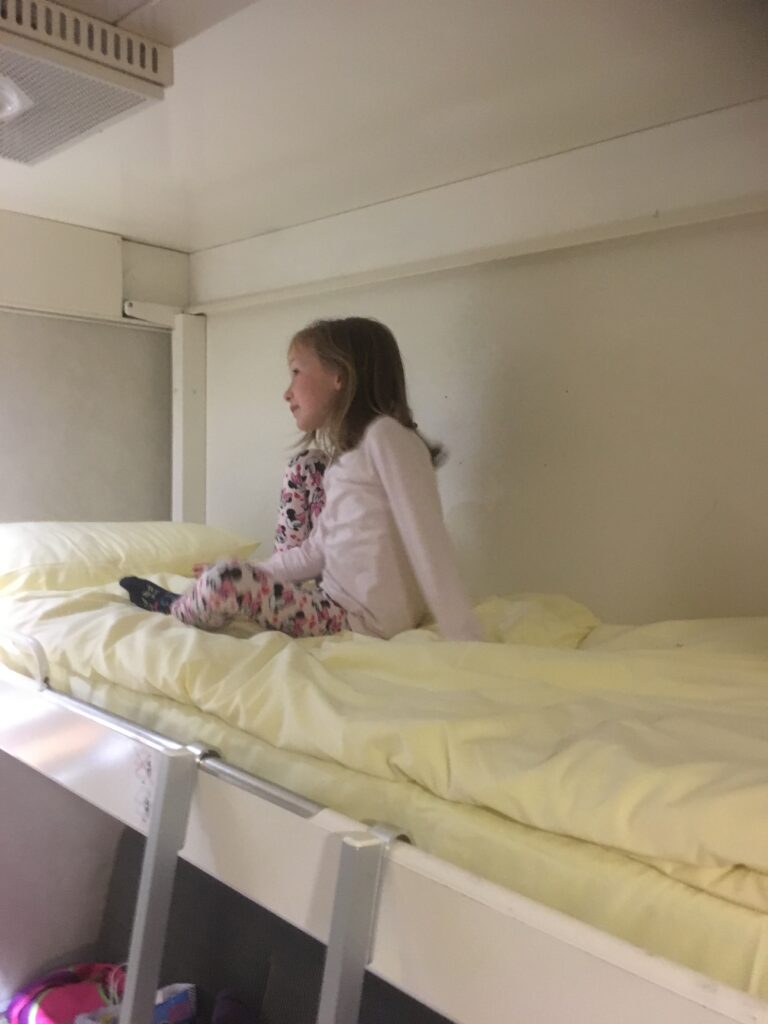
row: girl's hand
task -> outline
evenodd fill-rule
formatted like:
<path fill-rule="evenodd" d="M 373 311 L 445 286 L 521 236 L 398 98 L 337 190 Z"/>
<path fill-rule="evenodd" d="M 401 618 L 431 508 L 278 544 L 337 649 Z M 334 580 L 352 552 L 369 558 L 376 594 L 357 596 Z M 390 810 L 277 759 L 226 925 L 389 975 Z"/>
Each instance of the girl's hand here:
<path fill-rule="evenodd" d="M 196 563 L 193 567 L 193 573 L 195 578 L 199 578 L 202 574 L 212 567 L 210 564 L 202 563 Z"/>

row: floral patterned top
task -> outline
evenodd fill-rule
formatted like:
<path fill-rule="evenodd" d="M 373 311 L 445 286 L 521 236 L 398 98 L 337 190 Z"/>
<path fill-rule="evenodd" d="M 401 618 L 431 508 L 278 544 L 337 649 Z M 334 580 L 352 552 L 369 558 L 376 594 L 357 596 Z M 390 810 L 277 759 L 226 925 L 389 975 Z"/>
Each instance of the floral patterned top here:
<path fill-rule="evenodd" d="M 324 475 L 328 461 L 327 454 L 317 449 L 303 450 L 289 461 L 281 487 L 278 520 L 275 535 L 275 551 L 280 552 L 299 546 L 310 534 L 325 505 Z"/>

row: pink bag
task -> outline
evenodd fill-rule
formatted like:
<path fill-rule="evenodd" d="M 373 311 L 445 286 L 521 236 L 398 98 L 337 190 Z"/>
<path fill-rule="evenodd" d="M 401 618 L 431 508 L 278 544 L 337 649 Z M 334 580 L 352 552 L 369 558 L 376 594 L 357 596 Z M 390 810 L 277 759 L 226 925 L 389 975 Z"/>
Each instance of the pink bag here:
<path fill-rule="evenodd" d="M 72 1024 L 79 1014 L 88 1013 L 109 1005 L 119 1003 L 125 983 L 125 969 L 122 965 L 99 963 L 82 963 L 60 969 L 30 983 L 14 995 L 6 1011 L 9 1024 Z"/>

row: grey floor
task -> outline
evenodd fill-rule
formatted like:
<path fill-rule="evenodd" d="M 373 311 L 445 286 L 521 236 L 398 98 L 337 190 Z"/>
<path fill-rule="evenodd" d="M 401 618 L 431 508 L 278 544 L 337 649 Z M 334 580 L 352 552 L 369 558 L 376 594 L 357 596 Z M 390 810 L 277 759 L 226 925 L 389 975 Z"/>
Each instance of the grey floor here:
<path fill-rule="evenodd" d="M 198 988 L 200 1024 L 210 1022 L 218 992 L 232 991 L 246 1008 L 235 1024 L 314 1024 L 323 965 L 324 946 L 187 863 L 180 861 L 177 872 L 160 983 L 193 982 Z M 144 838 L 126 828 L 117 853 L 97 949 L 98 959 L 120 963 L 126 959 Z M 449 1024 L 446 1019 L 373 976 L 366 975 L 359 1024 Z"/>

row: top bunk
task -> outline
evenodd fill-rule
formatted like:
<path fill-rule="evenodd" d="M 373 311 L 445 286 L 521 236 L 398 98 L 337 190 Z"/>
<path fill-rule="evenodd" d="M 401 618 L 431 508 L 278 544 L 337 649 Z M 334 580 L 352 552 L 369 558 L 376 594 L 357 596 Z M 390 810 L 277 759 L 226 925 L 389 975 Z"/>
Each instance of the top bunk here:
<path fill-rule="evenodd" d="M 127 605 L 113 580 L 129 567 L 178 586 L 180 568 L 210 555 L 200 544 L 235 544 L 209 528 L 153 524 L 154 549 L 136 549 L 142 526 L 117 528 L 27 527 L 24 562 L 0 572 L 2 749 L 133 827 L 158 837 L 167 857 L 176 853 L 329 945 L 329 963 L 342 963 L 351 942 L 362 965 L 454 1021 L 490 1022 L 506 1004 L 530 1021 L 626 1020 L 691 1022 L 768 1020 L 766 987 L 764 890 L 765 700 L 768 619 L 664 623 L 632 629 L 602 625 L 587 609 L 563 598 L 527 596 L 489 602 L 479 608 L 490 644 L 439 643 L 429 630 L 414 631 L 386 643 L 365 638 L 293 641 L 279 634 L 201 633 Z M 31 557 L 30 530 L 49 544 L 68 535 L 68 555 Z M 369 897 L 370 919 L 349 914 Z M 87 536 L 103 547 L 84 556 Z M 337 1005 L 343 971 L 334 983 Z"/>

